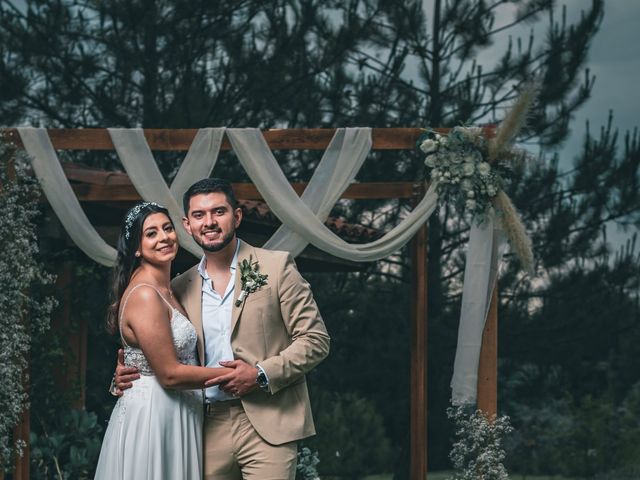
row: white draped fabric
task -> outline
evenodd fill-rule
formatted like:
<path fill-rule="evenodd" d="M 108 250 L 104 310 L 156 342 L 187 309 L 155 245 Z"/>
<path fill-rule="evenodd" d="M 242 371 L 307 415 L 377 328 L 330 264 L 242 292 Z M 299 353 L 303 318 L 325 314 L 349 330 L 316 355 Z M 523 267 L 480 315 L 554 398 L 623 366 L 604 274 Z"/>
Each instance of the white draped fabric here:
<path fill-rule="evenodd" d="M 457 405 L 473 404 L 476 400 L 478 369 L 484 327 L 497 277 L 498 260 L 502 257 L 506 245 L 502 231 L 497 228 L 497 224 L 494 217 L 490 216 L 488 220 L 479 226 L 474 224 L 471 228 L 467 252 L 464 276 L 461 312 L 456 353 L 454 364 L 454 372 L 451 383 L 452 393 L 452 404 Z"/>
<path fill-rule="evenodd" d="M 281 220 L 282 225 L 267 243 L 266 248 L 286 250 L 298 255 L 308 243 L 335 256 L 356 261 L 372 261 L 386 257 L 407 243 L 435 210 L 438 198 L 435 183 L 431 184 L 425 196 L 409 215 L 380 239 L 366 244 L 349 244 L 329 230 L 324 223 L 332 207 L 356 176 L 371 148 L 371 128 L 338 129 L 301 197 L 296 194 L 278 164 L 259 129 L 234 129 L 217 128 L 199 130 L 171 186 L 166 186 L 141 129 L 109 129 L 109 133 L 118 154 L 132 182 L 142 198 L 168 206 L 173 221 L 180 224 L 183 213 L 180 196 L 191 184 L 210 175 L 217 160 L 223 135 L 226 133 L 240 162 L 274 214 Z M 501 250 L 495 225 L 493 220 L 479 227 L 472 227 L 465 272 L 462 310 L 459 331 L 459 340 L 452 383 L 454 403 L 474 403 L 476 398 L 477 371 L 482 334 Z M 103 265 L 114 265 L 116 252 L 98 234 L 85 215 L 67 180 L 45 129 L 18 128 L 19 133 L 44 192 L 57 215 L 72 239 L 86 254 Z M 180 244 L 197 256 L 203 254 L 194 241 L 178 228 Z"/>
<path fill-rule="evenodd" d="M 117 252 L 100 237 L 82 209 L 66 177 L 50 140 L 46 129 L 24 128 L 17 128 L 23 144 L 29 156 L 36 176 L 52 208 L 76 245 L 95 261 L 103 265 L 110 266 L 114 264 Z"/>
<path fill-rule="evenodd" d="M 155 161 L 147 142 L 142 129 L 108 129 L 111 138 L 119 157 L 138 193 L 147 201 L 153 201 L 164 206 L 169 210 L 171 218 L 176 226 L 181 225 L 184 212 L 181 203 L 181 196 L 190 185 L 198 180 L 209 176 L 217 160 L 225 128 L 199 130 L 174 180 L 171 189 L 167 186 Z M 176 228 L 180 245 L 199 258 L 203 254 L 201 249 L 183 228 Z"/>
<path fill-rule="evenodd" d="M 344 191 L 353 181 L 369 152 L 372 144 L 370 128 L 347 128 L 337 130 L 300 199 L 314 214 L 321 223 L 325 221 L 333 207 Z M 283 225 L 279 228 L 264 246 L 269 249 L 290 251 L 294 256 L 300 255 L 308 243 L 304 238 L 287 226 L 292 223 L 283 221 Z M 276 162 L 267 146 L 266 152 L 261 150 L 261 158 L 250 154 L 242 158 L 243 165 L 247 164 L 256 171 L 261 171 L 260 165 L 264 163 L 265 158 L 269 162 Z M 248 136 L 262 137 L 261 132 L 251 129 L 245 130 L 231 130 L 232 145 L 236 148 Z M 270 199 L 264 196 L 268 205 Z"/>
<path fill-rule="evenodd" d="M 432 184 L 425 196 L 415 209 L 393 229 L 378 240 L 365 244 L 349 244 L 328 229 L 307 205 L 300 199 L 283 174 L 259 129 L 227 129 L 227 135 L 240 162 L 275 215 L 286 225 L 316 247 L 338 257 L 356 261 L 371 261 L 383 258 L 396 251 L 409 241 L 418 229 L 433 212 L 437 204 L 436 184 Z M 331 184 L 324 187 L 339 191 L 341 184 L 337 188 Z"/>

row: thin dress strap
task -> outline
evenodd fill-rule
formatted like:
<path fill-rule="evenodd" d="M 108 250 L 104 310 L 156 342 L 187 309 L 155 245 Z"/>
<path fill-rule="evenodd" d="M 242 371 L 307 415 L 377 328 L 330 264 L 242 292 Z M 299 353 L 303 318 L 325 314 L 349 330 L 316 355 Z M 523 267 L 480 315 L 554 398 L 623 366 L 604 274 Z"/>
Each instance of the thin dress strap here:
<path fill-rule="evenodd" d="M 127 294 L 122 303 L 119 314 L 118 319 L 118 323 L 121 340 L 124 346 L 129 347 L 129 346 L 123 336 L 122 329 L 121 319 L 130 296 L 137 288 L 143 286 L 147 286 L 155 290 L 161 299 L 165 302 L 172 312 L 176 309 L 173 306 L 162 294 L 155 286 L 150 284 L 144 283 L 139 283 L 132 288 Z"/>

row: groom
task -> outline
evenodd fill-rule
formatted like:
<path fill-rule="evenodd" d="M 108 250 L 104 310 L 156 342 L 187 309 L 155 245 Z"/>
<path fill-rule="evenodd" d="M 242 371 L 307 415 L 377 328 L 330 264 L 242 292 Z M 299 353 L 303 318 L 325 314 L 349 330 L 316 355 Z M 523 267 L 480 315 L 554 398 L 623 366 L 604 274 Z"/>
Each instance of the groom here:
<path fill-rule="evenodd" d="M 232 368 L 233 372 L 209 382 L 206 390 L 205 421 L 204 430 L 205 480 L 227 479 L 274 480 L 293 479 L 295 475 L 298 440 L 315 434 L 305 375 L 328 355 L 329 337 L 308 284 L 300 275 L 289 253 L 256 248 L 236 238 L 236 230 L 243 217 L 230 184 L 225 180 L 212 178 L 195 182 L 184 195 L 184 227 L 205 252 L 200 263 L 173 280 L 172 287 L 198 333 L 198 354 L 202 364 L 211 367 L 223 366 Z M 136 369 L 119 364 L 116 373 L 116 385 L 121 389 L 130 388 L 137 375 Z M 243 290 L 249 275 L 259 277 L 258 288 Z M 248 270 L 245 261 L 252 265 Z"/>

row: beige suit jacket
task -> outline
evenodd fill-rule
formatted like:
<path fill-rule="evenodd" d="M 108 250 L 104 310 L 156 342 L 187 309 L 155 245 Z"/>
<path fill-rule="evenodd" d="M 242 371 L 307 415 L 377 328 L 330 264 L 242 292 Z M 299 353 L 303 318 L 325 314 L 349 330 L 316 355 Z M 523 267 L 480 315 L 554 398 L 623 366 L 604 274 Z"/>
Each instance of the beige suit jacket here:
<path fill-rule="evenodd" d="M 241 305 L 236 308 L 235 301 L 241 290 L 241 277 L 239 267 L 236 272 L 231 327 L 231 345 L 234 357 L 253 365 L 260 364 L 269 379 L 269 394 L 259 389 L 241 398 L 247 416 L 259 435 L 271 444 L 277 445 L 301 439 L 315 434 L 305 375 L 328 355 L 330 340 L 309 286 L 299 273 L 291 256 L 286 252 L 271 251 L 254 247 L 242 241 L 238 254 L 238 263 L 250 257 L 252 262 L 258 261 L 260 273 L 268 274 L 267 283 L 254 293 L 249 294 Z M 201 364 L 204 360 L 204 343 L 202 321 L 202 277 L 198 274 L 197 265 L 172 281 L 175 294 L 185 309 L 198 334 L 198 352 Z"/>

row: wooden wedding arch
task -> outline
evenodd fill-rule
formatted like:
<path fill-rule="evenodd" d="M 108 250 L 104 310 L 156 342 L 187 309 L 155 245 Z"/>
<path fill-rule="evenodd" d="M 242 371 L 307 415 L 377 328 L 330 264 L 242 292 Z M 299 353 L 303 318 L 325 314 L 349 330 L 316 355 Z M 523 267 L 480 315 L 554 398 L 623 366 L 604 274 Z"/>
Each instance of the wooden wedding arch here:
<path fill-rule="evenodd" d="M 412 275 L 410 406 L 410 476 L 411 480 L 427 478 L 427 284 L 427 241 L 428 231 L 425 223 L 416 233 L 411 244 L 413 270 Z M 497 414 L 497 286 L 493 293 L 489 312 L 484 331 L 479 365 L 477 407 L 489 415 Z M 279 129 L 262 131 L 271 150 L 325 150 L 334 134 L 336 129 Z M 409 182 L 353 183 L 341 196 L 347 199 L 409 199 L 416 205 L 426 192 L 424 183 Z M 54 148 L 58 150 L 115 150 L 107 129 L 49 129 L 48 133 Z M 197 129 L 144 129 L 144 135 L 152 151 L 187 151 L 197 133 Z M 418 128 L 372 128 L 372 150 L 413 150 L 422 131 Z M 135 201 L 141 198 L 132 185 L 83 185 L 74 189 L 81 202 Z M 16 459 L 13 475 L 14 480 L 27 480 L 29 476 L 29 458 L 27 446 L 26 455 Z M 261 200 L 261 195 L 252 184 L 233 184 L 238 199 Z M 25 411 L 20 425 L 16 428 L 15 438 L 29 442 L 29 412 Z M 16 129 L 0 129 L 0 132 L 22 149 L 22 143 Z M 82 359 L 82 344 L 77 347 L 79 353 L 78 370 L 86 369 L 86 358 Z M 297 183 L 292 185 L 300 195 L 307 184 Z M 225 135 L 221 150 L 230 150 L 231 146 Z M 0 471 L 0 480 L 5 477 Z M 84 407 L 82 399 L 79 406 Z"/>

